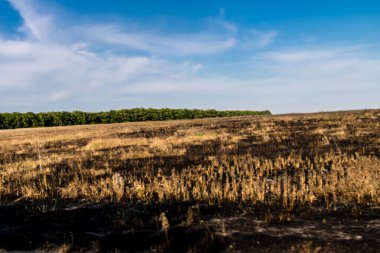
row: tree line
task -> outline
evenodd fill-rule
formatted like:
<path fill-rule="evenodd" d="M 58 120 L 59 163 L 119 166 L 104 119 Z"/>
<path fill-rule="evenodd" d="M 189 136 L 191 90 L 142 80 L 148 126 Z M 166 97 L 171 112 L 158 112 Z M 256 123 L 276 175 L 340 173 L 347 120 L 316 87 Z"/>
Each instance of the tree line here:
<path fill-rule="evenodd" d="M 172 109 L 164 108 L 160 109 L 144 108 L 135 108 L 129 109 L 113 110 L 105 112 L 87 112 L 77 111 L 69 112 L 65 111 L 59 112 L 51 112 L 31 113 L 33 112 L 21 113 L 16 112 L 10 113 L 0 113 L 0 129 L 12 129 L 21 128 L 42 127 L 63 126 L 93 124 L 119 123 L 124 122 L 151 121 L 156 121 L 180 119 L 210 118 L 215 117 L 241 116 L 248 115 L 271 115 L 270 111 L 252 111 L 248 110 L 240 111 L 236 110 L 230 111 L 207 110 L 191 109 Z"/>

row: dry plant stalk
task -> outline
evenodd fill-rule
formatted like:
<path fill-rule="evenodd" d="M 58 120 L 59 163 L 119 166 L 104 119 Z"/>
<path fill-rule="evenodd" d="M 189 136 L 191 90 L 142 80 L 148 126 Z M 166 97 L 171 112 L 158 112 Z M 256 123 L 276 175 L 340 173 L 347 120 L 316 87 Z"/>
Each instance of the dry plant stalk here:
<path fill-rule="evenodd" d="M 125 185 L 124 184 L 124 180 L 119 173 L 115 173 L 112 177 L 112 181 L 113 189 L 115 193 L 117 201 L 120 201 L 122 198 L 124 194 L 124 189 Z"/>
<path fill-rule="evenodd" d="M 167 242 L 169 245 L 168 230 L 170 226 L 169 221 L 164 212 L 162 212 L 159 217 L 159 221 L 161 222 L 161 230 L 164 231 Z"/>

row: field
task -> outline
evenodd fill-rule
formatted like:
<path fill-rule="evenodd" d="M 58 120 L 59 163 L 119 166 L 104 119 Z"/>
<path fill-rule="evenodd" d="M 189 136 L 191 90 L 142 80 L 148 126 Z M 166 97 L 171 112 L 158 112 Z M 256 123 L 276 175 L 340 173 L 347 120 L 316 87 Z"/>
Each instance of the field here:
<path fill-rule="evenodd" d="M 246 116 L 222 118 L 130 123 L 8 130 L 0 130 L 0 249 L 9 250 L 77 251 L 206 252 L 378 252 L 380 244 L 380 110 L 364 110 L 327 113 L 265 116 Z"/>

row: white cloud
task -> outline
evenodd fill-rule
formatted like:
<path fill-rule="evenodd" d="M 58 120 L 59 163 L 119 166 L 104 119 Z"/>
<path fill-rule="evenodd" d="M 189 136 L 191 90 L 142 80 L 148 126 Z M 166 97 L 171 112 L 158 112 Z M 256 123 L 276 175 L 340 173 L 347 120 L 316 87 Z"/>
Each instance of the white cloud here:
<path fill-rule="evenodd" d="M 245 49 L 254 48 L 261 49 L 259 48 L 264 48 L 268 46 L 274 42 L 275 38 L 279 35 L 279 31 L 267 31 L 269 32 L 260 31 L 256 29 L 252 29 L 246 32 L 245 32 L 243 37 L 242 46 Z"/>
<path fill-rule="evenodd" d="M 276 31 L 271 31 L 273 32 L 264 33 L 260 34 L 260 32 L 257 36 L 259 37 L 257 44 L 260 47 L 264 47 L 272 43 L 274 39 L 278 36 L 278 32 Z"/>
<path fill-rule="evenodd" d="M 338 56 L 341 53 L 336 51 L 308 50 L 295 50 L 293 51 L 281 51 L 275 52 L 277 51 L 266 52 L 262 54 L 262 58 L 276 62 L 285 63 L 289 64 L 302 62 L 309 61 L 328 60 Z"/>
<path fill-rule="evenodd" d="M 34 1 L 32 0 L 28 1 L 20 0 L 8 0 L 14 8 L 18 11 L 20 15 L 23 19 L 24 23 L 20 30 L 28 33 L 32 37 L 38 40 L 46 40 L 50 37 L 49 35 L 52 29 L 52 17 L 49 15 L 42 15 L 35 10 L 35 5 L 33 5 Z"/>
<path fill-rule="evenodd" d="M 209 21 L 209 26 L 210 26 L 214 29 L 222 28 L 223 29 L 231 33 L 235 33 L 239 31 L 239 29 L 237 25 L 230 21 L 226 20 L 225 16 L 225 11 L 222 7 L 219 11 L 219 16 L 216 18 L 210 18 Z"/>
<path fill-rule="evenodd" d="M 93 25 L 88 27 L 81 27 L 78 29 L 85 31 L 87 38 L 97 43 L 101 42 L 103 43 L 120 45 L 132 50 L 140 50 L 155 54 L 174 55 L 178 56 L 189 55 L 203 55 L 219 53 L 227 50 L 233 47 L 236 43 L 236 39 L 230 36 L 210 35 L 199 33 L 201 34 L 187 34 L 166 36 L 145 32 L 124 32 L 116 26 L 112 25 Z"/>

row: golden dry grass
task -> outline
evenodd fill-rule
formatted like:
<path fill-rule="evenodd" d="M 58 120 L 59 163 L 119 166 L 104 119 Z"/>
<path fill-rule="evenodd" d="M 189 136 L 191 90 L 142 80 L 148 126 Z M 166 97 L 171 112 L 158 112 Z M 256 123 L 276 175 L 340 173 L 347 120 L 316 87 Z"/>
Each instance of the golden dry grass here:
<path fill-rule="evenodd" d="M 323 202 L 328 208 L 341 204 L 357 203 L 370 204 L 380 204 L 380 162 L 379 157 L 380 123 L 380 111 L 359 111 L 355 112 L 327 113 L 304 115 L 288 115 L 257 117 L 235 117 L 229 118 L 137 123 L 11 130 L 0 131 L 0 199 L 5 202 L 36 199 L 45 200 L 83 200 L 91 202 L 106 201 L 116 202 L 127 201 L 148 203 L 152 202 L 169 202 L 193 201 L 211 204 L 221 204 L 226 202 L 277 205 L 291 210 L 294 206 Z"/>

